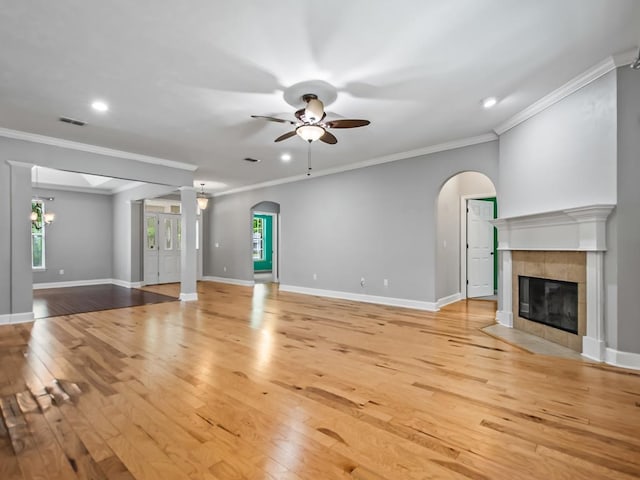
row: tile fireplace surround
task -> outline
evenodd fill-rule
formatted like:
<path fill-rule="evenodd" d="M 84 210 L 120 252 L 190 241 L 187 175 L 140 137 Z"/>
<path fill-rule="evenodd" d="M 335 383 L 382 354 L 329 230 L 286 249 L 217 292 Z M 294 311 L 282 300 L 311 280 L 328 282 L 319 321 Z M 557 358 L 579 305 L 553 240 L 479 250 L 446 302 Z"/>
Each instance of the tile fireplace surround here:
<path fill-rule="evenodd" d="M 499 283 L 501 302 L 495 318 L 502 325 L 523 330 L 571 348 L 594 360 L 605 361 L 606 343 L 604 328 L 604 252 L 606 248 L 606 221 L 614 205 L 595 205 L 538 214 L 498 219 L 492 222 L 498 229 L 501 273 Z M 523 275 L 569 281 L 578 283 L 578 334 L 576 335 L 529 321 L 518 316 L 518 275 Z"/>

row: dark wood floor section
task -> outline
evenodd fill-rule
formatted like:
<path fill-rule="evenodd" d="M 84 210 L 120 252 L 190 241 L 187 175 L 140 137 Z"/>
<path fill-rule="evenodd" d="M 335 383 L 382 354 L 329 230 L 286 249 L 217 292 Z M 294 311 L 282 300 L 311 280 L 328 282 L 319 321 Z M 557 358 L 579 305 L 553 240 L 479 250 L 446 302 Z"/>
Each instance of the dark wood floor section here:
<path fill-rule="evenodd" d="M 33 310 L 35 319 L 90 312 L 166 302 L 177 301 L 175 297 L 134 288 L 130 289 L 110 284 L 33 290 Z"/>
<path fill-rule="evenodd" d="M 492 302 L 464 300 L 433 313 L 279 292 L 276 285 L 257 285 L 253 288 L 204 282 L 198 286 L 198 302 L 173 302 L 51 318 L 30 324 L 0 326 L 0 435 L 0 479 L 121 480 L 394 480 L 629 479 L 640 478 L 640 372 L 577 360 L 547 357 L 523 351 L 479 331 L 496 317 Z M 178 285 L 149 288 L 160 294 L 177 295 Z"/>

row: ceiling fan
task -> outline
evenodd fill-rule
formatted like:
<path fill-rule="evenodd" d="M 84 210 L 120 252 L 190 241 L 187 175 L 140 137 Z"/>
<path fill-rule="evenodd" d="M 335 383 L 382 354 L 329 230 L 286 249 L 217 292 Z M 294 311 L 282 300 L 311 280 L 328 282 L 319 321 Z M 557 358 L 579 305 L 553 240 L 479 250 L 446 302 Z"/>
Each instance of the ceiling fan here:
<path fill-rule="evenodd" d="M 275 139 L 275 142 L 279 142 L 295 136 L 296 134 L 306 141 L 310 143 L 317 140 L 330 144 L 336 144 L 338 140 L 328 129 L 341 128 L 354 128 L 370 125 L 370 120 L 354 119 L 341 119 L 324 121 L 326 114 L 322 101 L 314 94 L 304 94 L 302 99 L 306 105 L 305 108 L 300 109 L 295 112 L 295 116 L 298 121 L 293 121 L 269 116 L 253 115 L 250 117 L 281 123 L 288 123 L 295 126 L 295 129 L 284 134 Z"/>

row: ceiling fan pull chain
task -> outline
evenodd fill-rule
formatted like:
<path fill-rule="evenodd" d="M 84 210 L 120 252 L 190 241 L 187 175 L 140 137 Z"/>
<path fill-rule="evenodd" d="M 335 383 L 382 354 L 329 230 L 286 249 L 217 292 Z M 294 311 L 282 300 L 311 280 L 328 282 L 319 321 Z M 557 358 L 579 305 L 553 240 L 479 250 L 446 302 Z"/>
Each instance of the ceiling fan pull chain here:
<path fill-rule="evenodd" d="M 308 167 L 307 176 L 310 176 L 311 174 L 312 167 L 311 166 L 311 142 L 308 142 Z"/>

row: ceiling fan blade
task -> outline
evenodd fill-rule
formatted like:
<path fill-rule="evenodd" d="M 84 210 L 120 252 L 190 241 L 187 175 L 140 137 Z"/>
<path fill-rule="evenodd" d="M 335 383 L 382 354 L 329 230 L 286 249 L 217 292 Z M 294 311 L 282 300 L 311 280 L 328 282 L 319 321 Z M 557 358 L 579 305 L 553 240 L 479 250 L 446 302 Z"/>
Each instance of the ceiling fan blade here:
<path fill-rule="evenodd" d="M 288 120 L 278 118 L 274 117 L 257 115 L 251 115 L 252 118 L 261 119 L 265 119 L 265 120 L 274 122 L 283 123 L 295 124 L 295 122 Z"/>
<path fill-rule="evenodd" d="M 365 126 L 369 125 L 371 121 L 359 119 L 339 119 L 337 120 L 333 120 L 325 123 L 328 128 L 353 128 Z"/>
<path fill-rule="evenodd" d="M 296 135 L 296 131 L 294 130 L 295 131 L 291 131 L 284 134 L 275 139 L 274 142 L 279 142 L 287 139 L 292 137 Z"/>
<path fill-rule="evenodd" d="M 325 143 L 330 144 L 336 144 L 338 141 L 336 137 L 332 134 L 330 132 L 326 131 L 323 136 L 319 138 L 319 140 Z"/>

